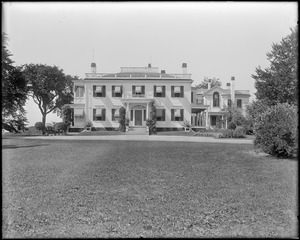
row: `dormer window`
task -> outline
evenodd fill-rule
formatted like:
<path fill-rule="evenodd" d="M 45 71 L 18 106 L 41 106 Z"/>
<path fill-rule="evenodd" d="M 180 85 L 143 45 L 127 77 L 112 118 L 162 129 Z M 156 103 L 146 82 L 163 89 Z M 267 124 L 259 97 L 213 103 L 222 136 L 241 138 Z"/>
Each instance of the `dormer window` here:
<path fill-rule="evenodd" d="M 219 107 L 220 106 L 220 102 L 219 93 L 218 92 L 214 92 L 213 97 L 213 107 Z"/>

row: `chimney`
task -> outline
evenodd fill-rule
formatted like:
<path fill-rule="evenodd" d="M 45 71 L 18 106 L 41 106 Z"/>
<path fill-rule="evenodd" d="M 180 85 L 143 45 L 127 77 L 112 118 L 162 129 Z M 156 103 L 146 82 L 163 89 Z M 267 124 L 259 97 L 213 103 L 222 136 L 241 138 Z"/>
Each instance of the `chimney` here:
<path fill-rule="evenodd" d="M 229 91 L 230 89 L 230 83 L 227 83 L 226 86 Z"/>
<path fill-rule="evenodd" d="M 161 74 L 165 74 L 165 70 L 161 70 Z"/>
<path fill-rule="evenodd" d="M 208 90 L 211 89 L 211 80 L 209 78 L 208 85 Z"/>
<path fill-rule="evenodd" d="M 96 73 L 96 63 L 91 63 L 91 73 Z"/>
<path fill-rule="evenodd" d="M 235 105 L 235 77 L 231 77 L 231 100 L 233 105 Z"/>
<path fill-rule="evenodd" d="M 182 63 L 182 68 L 183 74 L 187 74 L 187 63 Z"/>
<path fill-rule="evenodd" d="M 151 64 L 149 62 L 148 67 L 149 68 L 151 68 Z"/>

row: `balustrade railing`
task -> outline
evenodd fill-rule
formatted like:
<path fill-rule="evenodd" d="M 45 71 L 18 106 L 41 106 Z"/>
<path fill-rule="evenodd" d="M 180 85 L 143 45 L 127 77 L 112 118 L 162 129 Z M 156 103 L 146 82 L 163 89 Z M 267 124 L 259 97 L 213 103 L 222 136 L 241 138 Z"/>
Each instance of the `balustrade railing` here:
<path fill-rule="evenodd" d="M 136 73 L 132 74 L 124 73 L 115 74 L 107 73 L 85 73 L 86 77 L 89 78 L 94 78 L 117 79 L 123 78 L 136 79 L 142 79 L 140 78 L 149 79 L 162 79 L 160 78 L 167 79 L 189 79 L 191 78 L 191 74 L 164 74 L 156 73 L 158 74 L 149 73 L 151 74 L 143 73 Z"/>

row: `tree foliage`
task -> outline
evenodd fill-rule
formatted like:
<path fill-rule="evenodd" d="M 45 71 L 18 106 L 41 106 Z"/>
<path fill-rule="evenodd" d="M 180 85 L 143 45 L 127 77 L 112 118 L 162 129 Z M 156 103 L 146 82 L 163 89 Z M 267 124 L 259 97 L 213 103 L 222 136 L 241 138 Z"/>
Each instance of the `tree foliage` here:
<path fill-rule="evenodd" d="M 156 126 L 157 119 L 156 112 L 156 107 L 154 101 L 151 101 L 150 106 L 150 118 L 146 120 L 146 126 L 148 126 L 149 130 L 149 135 L 156 134 L 156 129 L 157 131 Z"/>
<path fill-rule="evenodd" d="M 7 48 L 7 35 L 4 33 L 2 33 L 2 127 L 8 130 L 17 132 L 20 130 L 24 130 L 27 120 L 25 114 L 24 106 L 26 102 L 27 96 L 27 90 L 25 77 L 22 73 L 21 68 L 13 65 L 14 62 L 10 58 L 12 55 Z"/>
<path fill-rule="evenodd" d="M 49 66 L 42 64 L 27 64 L 23 66 L 23 70 L 27 81 L 30 86 L 30 95 L 33 99 L 33 101 L 37 104 L 42 115 L 42 121 L 45 125 L 46 121 L 46 116 L 51 112 L 57 112 L 59 116 L 61 113 L 61 107 L 65 104 L 70 103 L 73 98 L 72 87 L 72 77 L 69 75 L 65 75 L 62 70 L 55 66 Z"/>
<path fill-rule="evenodd" d="M 255 80 L 255 88 L 258 90 L 255 94 L 257 99 L 263 102 L 269 106 L 275 105 L 278 103 L 282 103 L 286 102 L 290 104 L 297 104 L 298 89 L 297 85 L 298 57 L 298 28 L 294 28 L 296 29 L 291 29 L 291 34 L 282 39 L 280 43 L 273 44 L 271 52 L 267 53 L 267 58 L 270 63 L 270 67 L 263 69 L 259 66 L 256 70 L 256 74 L 251 75 Z"/>
<path fill-rule="evenodd" d="M 205 77 L 203 81 L 200 84 L 196 85 L 196 87 L 206 89 L 208 89 L 208 85 L 209 83 L 211 84 L 211 88 L 215 86 L 217 86 L 221 87 L 222 83 L 219 79 L 215 78 L 211 78 Z"/>
<path fill-rule="evenodd" d="M 126 130 L 126 118 L 125 120 L 126 113 L 126 109 L 122 106 L 119 110 L 119 129 L 121 132 L 125 132 Z"/>

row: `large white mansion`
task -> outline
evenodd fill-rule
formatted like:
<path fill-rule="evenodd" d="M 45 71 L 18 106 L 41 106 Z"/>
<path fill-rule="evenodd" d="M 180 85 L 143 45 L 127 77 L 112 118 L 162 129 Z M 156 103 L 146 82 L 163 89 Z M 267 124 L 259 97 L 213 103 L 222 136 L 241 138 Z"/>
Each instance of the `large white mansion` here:
<path fill-rule="evenodd" d="M 232 76 L 231 83 L 227 83 L 227 89 L 215 86 L 216 87 L 205 89 L 199 89 L 191 86 L 192 82 L 191 75 L 187 73 L 187 63 L 182 63 L 182 73 L 177 74 L 171 73 L 167 73 L 163 70 L 159 71 L 158 67 L 151 67 L 151 63 L 146 67 L 121 67 L 120 73 L 97 73 L 96 68 L 96 63 L 91 63 L 91 73 L 85 73 L 86 77 L 82 80 L 74 80 L 74 103 L 66 105 L 72 108 L 73 112 L 73 120 L 69 130 L 77 131 L 82 130 L 85 122 L 91 121 L 94 127 L 98 128 L 115 129 L 119 127 L 118 119 L 119 115 L 119 108 L 124 106 L 126 110 L 126 117 L 130 120 L 129 127 L 145 127 L 146 120 L 150 115 L 150 102 L 154 100 L 157 111 L 157 130 L 166 130 L 182 128 L 183 121 L 187 120 L 195 127 L 209 128 L 216 126 L 217 116 L 225 116 L 225 112 L 221 110 L 232 101 L 238 107 L 245 109 L 245 105 L 249 103 L 250 94 L 249 90 L 235 90 L 235 80 Z"/>

